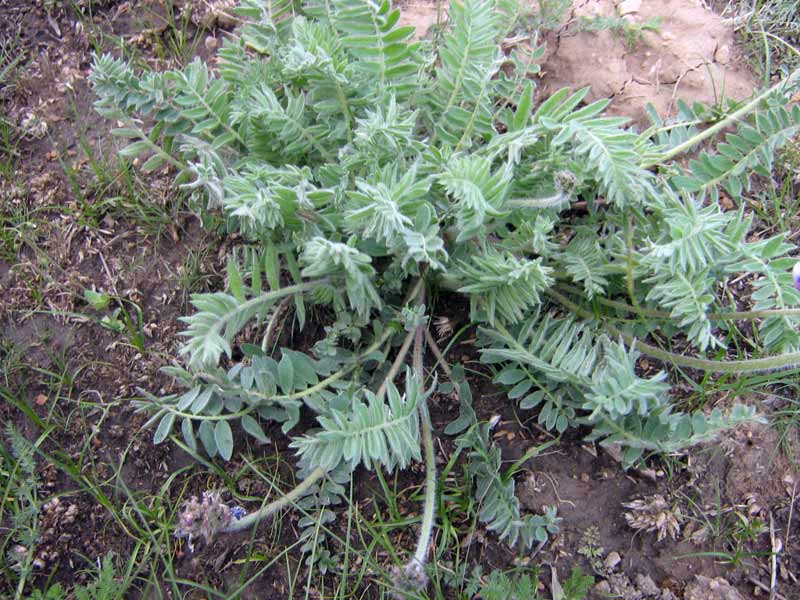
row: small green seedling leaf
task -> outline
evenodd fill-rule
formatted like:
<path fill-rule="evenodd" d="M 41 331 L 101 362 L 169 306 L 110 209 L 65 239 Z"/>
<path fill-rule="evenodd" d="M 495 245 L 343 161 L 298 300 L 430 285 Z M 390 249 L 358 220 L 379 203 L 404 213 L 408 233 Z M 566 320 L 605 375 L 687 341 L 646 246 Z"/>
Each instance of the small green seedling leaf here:
<path fill-rule="evenodd" d="M 84 298 L 92 308 L 99 311 L 107 309 L 109 307 L 111 298 L 108 294 L 86 289 L 88 290 L 84 290 Z"/>

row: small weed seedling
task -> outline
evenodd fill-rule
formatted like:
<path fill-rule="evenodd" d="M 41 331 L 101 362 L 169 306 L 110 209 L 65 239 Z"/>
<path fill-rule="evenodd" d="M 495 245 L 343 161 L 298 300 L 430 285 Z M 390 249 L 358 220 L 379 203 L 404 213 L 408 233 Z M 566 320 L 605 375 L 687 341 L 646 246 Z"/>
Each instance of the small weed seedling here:
<path fill-rule="evenodd" d="M 143 311 L 138 304 L 128 299 L 112 296 L 106 293 L 89 290 L 84 290 L 84 298 L 92 308 L 98 311 L 107 311 L 111 308 L 112 302 L 116 305 L 110 313 L 104 315 L 100 320 L 101 326 L 117 334 L 126 336 L 130 344 L 138 350 L 144 352 L 145 337 L 144 328 L 145 321 Z"/>
<path fill-rule="evenodd" d="M 121 584 L 117 577 L 117 572 L 112 554 L 107 554 L 101 562 L 98 557 L 98 565 L 93 571 L 93 580 L 86 585 L 75 586 L 70 595 L 77 600 L 115 600 L 123 598 L 127 587 Z M 68 597 L 65 590 L 63 590 L 60 584 L 55 584 L 45 591 L 35 590 L 27 600 L 63 600 Z"/>
<path fill-rule="evenodd" d="M 22 48 L 18 32 L 16 36 L 0 40 L 0 175 L 6 182 L 13 182 L 16 178 L 17 147 L 22 136 L 16 125 L 8 119 L 2 107 L 3 103 L 9 100 L 15 87 L 17 73 L 26 59 L 26 53 Z"/>
<path fill-rule="evenodd" d="M 604 17 L 598 16 L 593 18 L 581 17 L 579 21 L 570 28 L 571 32 L 586 31 L 611 31 L 614 35 L 623 39 L 630 50 L 634 50 L 637 43 L 641 41 L 645 32 L 651 32 L 658 31 L 661 25 L 663 19 L 659 17 L 654 17 L 642 22 L 632 22 L 618 16 L 612 17 Z"/>
<path fill-rule="evenodd" d="M 579 547 L 577 553 L 584 556 L 588 561 L 593 572 L 597 574 L 604 574 L 605 570 L 603 560 L 605 553 L 605 549 L 599 545 L 599 529 L 595 526 L 590 526 L 582 534 Z"/>
<path fill-rule="evenodd" d="M 41 443 L 46 435 L 33 444 L 23 437 L 13 426 L 9 425 L 5 432 L 10 450 L 0 443 L 0 456 L 2 460 L 0 467 L 0 514 L 9 515 L 12 527 L 2 540 L 0 547 L 0 552 L 4 558 L 3 569 L 9 582 L 17 581 L 14 599 L 18 600 L 22 598 L 26 583 L 36 568 L 40 567 L 41 560 L 36 554 L 36 545 L 40 532 L 40 524 L 39 515 L 42 504 L 38 495 L 38 481 L 34 457 L 37 445 Z"/>
<path fill-rule="evenodd" d="M 753 220 L 742 210 L 722 211 L 717 201 L 722 191 L 740 204 L 754 173 L 770 172 L 775 151 L 800 132 L 800 107 L 791 103 L 799 75 L 794 73 L 742 104 L 726 108 L 702 131 L 697 120 L 655 125 L 641 133 L 625 128 L 625 118 L 603 116 L 609 101 L 586 102 L 587 90 L 562 90 L 535 103 L 535 48 L 502 41 L 519 39 L 518 5 L 510 0 L 468 0 L 450 3 L 448 18 L 433 40 L 416 41 L 389 1 L 367 3 L 360 0 L 244 0 L 236 13 L 242 25 L 221 45 L 212 66 L 199 59 L 169 72 L 140 71 L 110 55 L 96 56 L 91 77 L 100 113 L 120 124 L 112 133 L 128 144 L 119 153 L 147 172 L 168 167 L 204 222 L 214 221 L 248 249 L 229 256 L 225 290 L 193 295 L 180 361 L 167 370 L 186 390 L 160 398 L 143 390 L 158 444 L 177 430 L 189 451 L 231 460 L 240 432 L 264 442 L 263 422 L 279 423 L 299 458 L 296 488 L 247 515 L 212 492 L 188 503 L 177 528 L 189 540 L 249 528 L 277 511 L 296 504 L 313 516 L 301 521 L 301 539 L 313 557 L 328 558 L 315 551 L 336 503 L 343 501 L 356 468 L 396 471 L 422 460 L 426 469 L 418 541 L 411 557 L 394 571 L 389 585 L 400 594 L 419 595 L 427 587 L 438 483 L 428 400 L 440 384 L 428 378 L 422 358 L 427 348 L 458 391 L 460 414 L 445 430 L 469 449 L 480 521 L 503 541 L 528 551 L 556 529 L 556 514 L 521 515 L 512 477 L 501 474 L 484 425 L 477 425 L 466 383 L 454 376 L 428 326 L 437 291 L 449 290 L 467 298 L 482 361 L 496 369 L 495 381 L 522 410 L 537 409 L 541 426 L 560 433 L 578 425 L 589 431 L 589 439 L 621 446 L 626 468 L 652 452 L 672 452 L 712 438 L 726 428 L 757 418 L 753 406 L 689 413 L 671 399 L 668 372 L 640 369 L 642 353 L 669 366 L 726 374 L 769 372 L 800 365 L 800 292 L 792 273 L 794 246 L 782 234 L 756 239 L 749 235 Z M 272 350 L 288 309 L 301 330 L 311 314 L 325 315 L 312 348 Z M 751 309 L 740 311 L 718 292 L 727 281 L 744 274 L 752 277 Z M 734 357 L 727 357 L 723 326 L 753 320 L 756 336 Z M 683 166 L 676 159 L 731 127 L 724 140 Z M 303 410 L 316 415 L 316 427 L 297 432 Z M 681 353 L 663 349 L 660 339 L 681 339 Z"/>

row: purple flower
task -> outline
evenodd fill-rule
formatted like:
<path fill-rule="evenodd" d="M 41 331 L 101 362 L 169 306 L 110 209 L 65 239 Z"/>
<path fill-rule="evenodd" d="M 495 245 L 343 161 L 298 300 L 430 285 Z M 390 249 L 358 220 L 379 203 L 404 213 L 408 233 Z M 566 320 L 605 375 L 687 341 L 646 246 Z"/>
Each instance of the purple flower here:
<path fill-rule="evenodd" d="M 245 516 L 246 516 L 247 512 L 242 506 L 236 506 L 231 509 L 231 515 L 235 520 L 239 520 Z"/>
<path fill-rule="evenodd" d="M 178 538 L 188 538 L 189 550 L 193 550 L 192 543 L 193 539 L 201 537 L 205 539 L 206 543 L 210 543 L 213 539 L 215 534 L 223 530 L 230 524 L 233 517 L 231 508 L 222 502 L 220 493 L 212 491 L 203 492 L 202 500 L 193 497 L 185 503 L 182 511 L 179 516 L 179 522 L 175 534 Z"/>
<path fill-rule="evenodd" d="M 800 290 L 800 262 L 797 262 L 794 266 L 792 271 L 794 283 L 796 289 Z"/>

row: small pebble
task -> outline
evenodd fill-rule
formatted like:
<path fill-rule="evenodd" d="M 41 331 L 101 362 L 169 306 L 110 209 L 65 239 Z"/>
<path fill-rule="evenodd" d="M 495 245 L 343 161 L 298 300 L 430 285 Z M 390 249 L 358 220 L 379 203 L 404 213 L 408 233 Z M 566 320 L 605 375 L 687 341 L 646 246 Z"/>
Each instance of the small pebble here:
<path fill-rule="evenodd" d="M 593 587 L 596 593 L 602 596 L 607 596 L 611 594 L 611 587 L 608 581 L 602 580 Z"/>
<path fill-rule="evenodd" d="M 604 562 L 604 566 L 605 566 L 607 570 L 611 571 L 622 561 L 620 554 L 615 551 L 609 553 Z"/>
<path fill-rule="evenodd" d="M 207 50 L 212 52 L 216 51 L 219 47 L 220 43 L 219 39 L 213 36 L 207 36 L 204 43 Z"/>

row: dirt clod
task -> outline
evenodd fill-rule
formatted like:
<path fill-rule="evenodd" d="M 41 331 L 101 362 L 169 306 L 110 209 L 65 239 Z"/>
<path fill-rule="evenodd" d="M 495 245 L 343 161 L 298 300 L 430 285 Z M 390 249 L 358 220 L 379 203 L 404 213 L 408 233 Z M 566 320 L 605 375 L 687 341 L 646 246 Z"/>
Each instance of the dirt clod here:
<path fill-rule="evenodd" d="M 591 85 L 589 100 L 612 98 L 610 113 L 628 116 L 641 125 L 647 121 L 645 109 L 650 102 L 662 116 L 675 114 L 677 98 L 713 104 L 721 102 L 725 96 L 740 99 L 750 96 L 755 86 L 754 77 L 736 55 L 733 25 L 697 1 L 689 0 L 671 0 L 657 1 L 625 0 L 615 6 L 613 0 L 574 1 L 570 22 L 579 24 L 566 27 L 549 40 L 547 56 L 543 65 L 543 98 L 564 86 L 576 89 Z M 626 36 L 624 30 L 609 29 L 598 31 L 581 30 L 580 19 L 610 19 L 623 16 L 627 19 L 632 36 Z M 634 29 L 648 23 L 659 23 L 655 31 L 644 30 L 637 36 Z"/>
<path fill-rule="evenodd" d="M 743 596 L 726 580 L 720 577 L 712 578 L 698 575 L 693 582 L 689 584 L 684 595 L 684 600 L 744 600 Z"/>
<path fill-rule="evenodd" d="M 597 584 L 593 590 L 596 598 L 619 598 L 623 600 L 678 600 L 669 589 L 662 589 L 654 582 L 650 576 L 643 574 L 637 574 L 633 580 L 626 574 L 611 574 L 608 579 Z"/>

